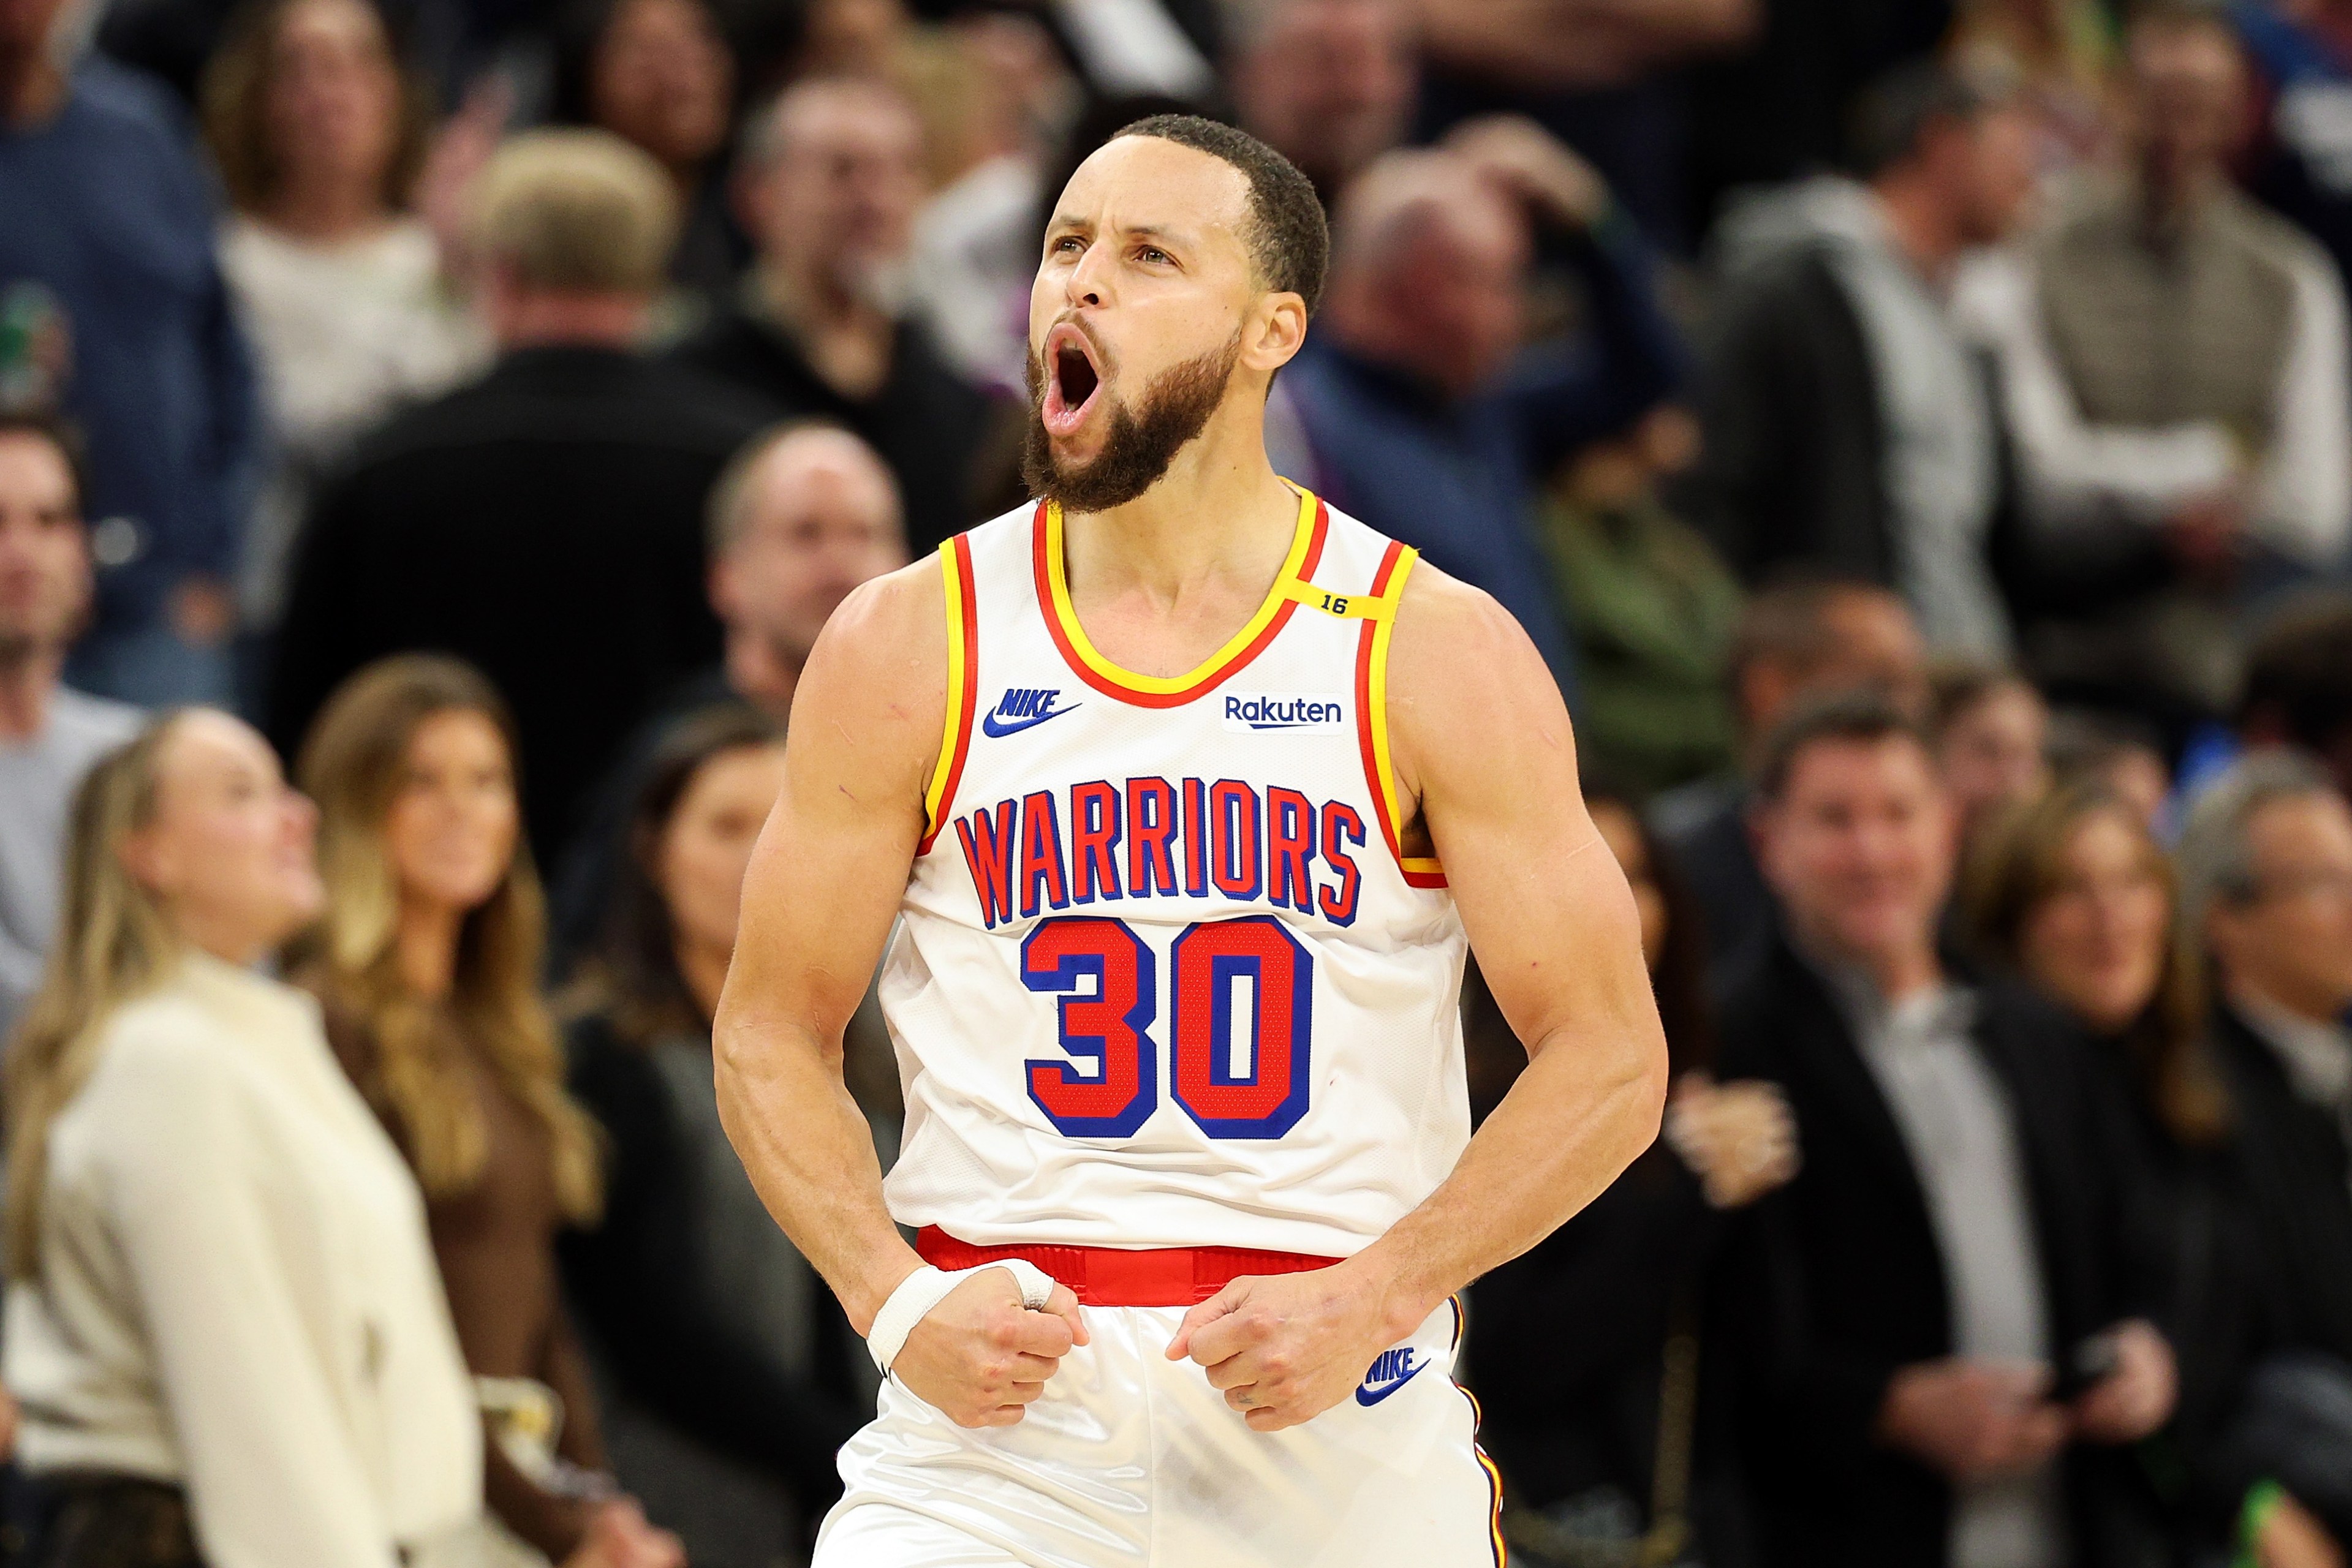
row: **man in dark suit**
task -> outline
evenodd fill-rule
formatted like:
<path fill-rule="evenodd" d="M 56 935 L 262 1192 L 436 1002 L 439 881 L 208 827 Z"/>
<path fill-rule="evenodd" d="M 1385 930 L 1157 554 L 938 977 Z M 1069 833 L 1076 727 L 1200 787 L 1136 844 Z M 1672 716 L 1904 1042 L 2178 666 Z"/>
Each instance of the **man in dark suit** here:
<path fill-rule="evenodd" d="M 823 78 L 788 88 L 749 130 L 737 181 L 742 216 L 760 253 L 733 305 L 674 352 L 677 361 L 762 399 L 782 416 L 826 420 L 852 430 L 880 453 L 900 486 L 908 541 L 919 555 L 984 518 L 975 477 L 991 417 L 986 397 L 953 371 L 922 319 L 902 308 L 913 221 L 926 190 L 922 122 L 898 89 L 878 81 Z"/>
<path fill-rule="evenodd" d="M 2250 1307 L 2241 1375 L 2286 1379 L 2248 1405 L 2211 1457 L 2215 1478 L 2239 1488 L 2262 1478 L 2282 1481 L 2296 1498 L 2294 1512 L 2317 1511 L 2341 1544 L 2352 1544 L 2352 1478 L 2344 1473 L 2344 1450 L 2352 1435 L 2340 1413 L 2332 1422 L 2333 1448 L 2291 1414 L 2305 1393 L 2330 1387 L 2338 1410 L 2352 1395 L 2352 1034 L 2344 1022 L 2352 1007 L 2352 812 L 2321 764 L 2299 753 L 2269 749 L 2243 757 L 2199 799 L 2179 849 L 2184 912 L 2211 956 L 2217 1001 L 2213 1043 L 2238 1124 L 2231 1147 L 2235 1197 L 2249 1241 L 2242 1278 L 2217 1282 L 2244 1291 Z"/>
<path fill-rule="evenodd" d="M 2153 1432 L 2173 1406 L 2175 1364 L 2167 1341 L 2145 1318 L 2161 1288 L 2158 1258 L 2116 1153 L 2122 1131 L 2083 1045 L 2058 1019 L 2017 991 L 1965 982 L 1939 958 L 1936 934 L 1956 854 L 1957 818 L 1917 729 L 1882 698 L 1829 697 L 1786 718 L 1764 749 L 1754 819 L 1760 862 L 1781 908 L 1780 932 L 1725 999 L 1722 1071 L 1780 1083 L 1798 1121 L 1803 1171 L 1759 1209 L 1745 1267 L 1744 1297 L 1765 1346 L 1747 1365 L 1751 1478 L 1769 1561 L 1792 1568 L 2111 1568 L 2169 1561 L 2121 1447 Z"/>
<path fill-rule="evenodd" d="M 565 131 L 516 138 L 483 174 L 478 239 L 488 263 L 487 306 L 502 356 L 485 378 L 392 421 L 320 496 L 299 549 L 288 610 L 276 651 L 268 717 L 273 738 L 291 754 L 328 695 L 351 672 L 382 655 L 411 648 L 446 651 L 475 664 L 499 686 L 518 715 L 526 821 L 542 865 L 574 828 L 580 801 L 646 707 L 720 654 L 720 631 L 706 599 L 703 520 L 708 492 L 731 455 L 761 427 L 764 411 L 716 384 L 635 352 L 677 228 L 667 177 L 644 154 L 604 132 Z"/>

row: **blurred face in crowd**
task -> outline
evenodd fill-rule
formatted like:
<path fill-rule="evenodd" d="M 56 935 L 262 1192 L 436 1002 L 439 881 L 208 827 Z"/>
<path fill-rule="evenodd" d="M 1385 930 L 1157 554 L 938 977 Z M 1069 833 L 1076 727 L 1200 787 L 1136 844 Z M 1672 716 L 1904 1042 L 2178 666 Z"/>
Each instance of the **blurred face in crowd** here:
<path fill-rule="evenodd" d="M 1889 178 L 1917 177 L 1926 183 L 1961 246 L 1996 244 L 2016 228 L 2036 188 L 2036 123 L 2023 107 L 1996 104 L 1967 116 L 1931 122 L 1922 132 L 1914 155 L 1898 165 Z"/>
<path fill-rule="evenodd" d="M 91 570 L 71 470 L 64 455 L 47 437 L 31 433 L 0 432 L 0 666 L 61 653 L 86 620 L 91 596 Z"/>
<path fill-rule="evenodd" d="M 222 712 L 196 708 L 175 720 L 158 754 L 152 820 L 127 838 L 121 852 L 126 869 L 154 896 L 183 937 L 231 962 L 250 962 L 285 941 L 320 913 L 325 898 L 313 855 L 317 814 L 308 800 L 288 786 L 272 750 L 252 728 Z"/>
<path fill-rule="evenodd" d="M 864 297 L 871 295 L 908 254 L 913 219 L 925 193 L 922 133 L 914 111 L 895 90 L 877 83 L 830 79 L 792 89 L 772 112 L 764 162 L 750 171 L 743 190 L 747 221 L 765 263 L 791 277 L 803 277 Z"/>
<path fill-rule="evenodd" d="M 2176 177 L 2217 166 L 2234 148 L 2247 130 L 2248 91 L 2245 61 L 2226 20 L 2167 19 L 2144 21 L 2131 30 L 2127 48 L 2131 132 L 2145 168 L 2158 177 Z"/>
<path fill-rule="evenodd" d="M 1589 807 L 1595 827 L 1616 859 L 1633 891 L 1639 918 L 1642 946 L 1646 964 L 1654 970 L 1666 941 L 1668 913 L 1639 823 L 1630 810 L 1615 800 L 1593 800 Z"/>
<path fill-rule="evenodd" d="M 2171 898 L 2162 864 L 2162 852 L 2142 822 L 2119 808 L 2090 811 L 2076 821 L 2059 852 L 2054 882 L 2028 910 L 2019 930 L 2020 956 L 2030 979 L 2095 1030 L 2115 1034 L 2139 1018 L 2152 1002 L 2161 980 L 2171 917 Z"/>
<path fill-rule="evenodd" d="M 2335 1021 L 2352 1003 L 2352 812 L 2333 791 L 2277 800 L 2258 810 L 2248 824 L 2247 837 L 2255 892 L 2247 901 L 2217 900 L 2208 915 L 2206 935 L 2231 994 L 2246 995 L 2315 1020 Z"/>
<path fill-rule="evenodd" d="M 401 88 L 387 37 L 375 10 L 362 0 L 296 0 L 282 15 L 271 44 L 266 114 L 271 157 L 282 187 L 379 189 L 395 152 L 401 111 Z"/>
<path fill-rule="evenodd" d="M 590 107 L 595 122 L 641 147 L 672 171 L 692 171 L 717 152 L 727 137 L 734 84 L 734 63 L 730 50 L 702 0 L 621 0 L 598 44 L 591 66 Z"/>
<path fill-rule="evenodd" d="M 1738 675 L 1742 720 L 1751 734 L 1765 734 L 1799 699 L 1837 692 L 1865 690 L 1882 695 L 1907 714 L 1917 716 L 1926 710 L 1927 689 L 1926 650 L 1909 610 L 1898 596 L 1878 590 L 1856 590 L 1832 594 L 1821 607 L 1817 620 L 1822 635 L 1819 648 L 1804 657 L 1764 655 L 1749 660 Z"/>
<path fill-rule="evenodd" d="M 1297 294 L 1270 292 L 1252 256 L 1248 179 L 1239 169 L 1209 153 L 1151 136 L 1114 139 L 1083 162 L 1060 195 L 1046 230 L 1030 306 L 1028 372 L 1033 403 L 1024 468 L 1033 490 L 1082 514 L 1122 505 L 1148 489 L 1234 392 L 1252 399 L 1303 340 L 1306 315 Z"/>
<path fill-rule="evenodd" d="M 681 796 L 658 842 L 655 873 L 679 948 L 715 955 L 732 954 L 740 894 L 752 848 L 784 781 L 783 747 L 780 744 L 722 750 L 701 765 Z"/>
<path fill-rule="evenodd" d="M 1874 967 L 1932 950 L 1935 926 L 1949 884 L 1956 850 L 1956 814 L 1926 751 L 1907 736 L 1872 740 L 1823 738 L 1803 747 L 1790 768 L 1779 800 L 1766 803 L 1756 819 L 1759 864 L 1803 938 L 1829 957 Z"/>
<path fill-rule="evenodd" d="M 1333 190 L 1377 155 L 1400 142 L 1417 85 L 1408 21 L 1402 8 L 1387 0 L 1286 0 L 1235 67 L 1234 84 L 1244 127 L 1285 154 L 1321 187 Z"/>
<path fill-rule="evenodd" d="M 2044 755 L 2049 714 L 2037 691 L 2023 681 L 2004 681 L 1990 687 L 1949 719 L 1938 738 L 1938 762 L 1965 821 L 1973 823 L 2004 804 L 2036 798 L 2049 782 Z"/>
<path fill-rule="evenodd" d="M 471 709 L 454 708 L 434 713 L 418 725 L 403 757 L 401 779 L 384 820 L 384 846 L 405 906 L 468 912 L 488 901 L 506 877 L 517 851 L 520 820 L 512 761 L 499 729 L 488 716 Z"/>
<path fill-rule="evenodd" d="M 806 431 L 789 435 L 770 448 L 747 477 L 732 541 L 712 568 L 711 592 L 715 611 L 728 626 L 753 632 L 786 668 L 800 669 L 831 612 L 860 583 L 906 564 L 898 495 L 890 475 L 856 437 L 835 431 Z"/>

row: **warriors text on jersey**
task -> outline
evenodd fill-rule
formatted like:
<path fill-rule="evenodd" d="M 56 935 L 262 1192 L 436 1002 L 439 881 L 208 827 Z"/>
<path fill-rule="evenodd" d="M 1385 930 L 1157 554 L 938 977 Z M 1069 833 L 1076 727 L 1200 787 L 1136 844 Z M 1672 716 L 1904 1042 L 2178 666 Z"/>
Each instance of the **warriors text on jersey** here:
<path fill-rule="evenodd" d="M 1125 1248 L 1226 1246 L 1335 1257 L 1357 1252 L 1423 1200 L 1452 1171 L 1469 1134 L 1457 1001 L 1466 942 L 1437 862 L 1404 857 L 1384 710 L 1388 639 L 1414 554 L 1302 493 L 1295 538 L 1272 591 L 1249 623 L 1201 668 L 1173 678 L 1123 672 L 1093 649 L 1069 604 L 1058 511 L 1047 505 L 1002 517 L 942 547 L 950 648 L 948 727 L 927 800 L 929 820 L 880 989 L 907 1094 L 903 1147 L 885 1188 L 894 1218 L 982 1246 L 1024 1241 Z"/>

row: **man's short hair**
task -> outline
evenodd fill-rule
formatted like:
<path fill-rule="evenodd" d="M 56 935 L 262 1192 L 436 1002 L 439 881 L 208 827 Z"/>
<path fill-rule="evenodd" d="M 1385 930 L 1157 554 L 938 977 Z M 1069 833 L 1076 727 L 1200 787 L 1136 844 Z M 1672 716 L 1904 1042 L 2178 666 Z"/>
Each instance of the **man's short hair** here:
<path fill-rule="evenodd" d="M 1895 68 L 1869 83 L 1856 100 L 1849 126 L 1848 162 L 1855 177 L 1867 181 L 1916 153 L 1929 130 L 1940 123 L 1971 120 L 1993 105 L 1993 98 L 1969 77 L 1947 63 L 1927 59 Z"/>
<path fill-rule="evenodd" d="M 1246 238 L 1255 269 L 1270 289 L 1298 294 L 1311 317 L 1319 304 L 1328 267 L 1330 244 L 1325 211 L 1310 180 L 1278 152 L 1244 131 L 1194 115 L 1161 114 L 1138 120 L 1121 128 L 1113 138 L 1141 137 L 1163 140 L 1209 154 L 1242 172 L 1248 184 L 1250 223 Z"/>
<path fill-rule="evenodd" d="M 2255 818 L 2268 807 L 2283 801 L 2334 793 L 2332 779 L 2315 761 L 2287 748 L 2269 748 L 2246 754 L 2232 764 L 2195 800 L 2175 852 L 2183 927 L 2194 933 L 2215 903 L 2242 904 L 2259 897 L 2263 889 L 2252 852 L 2251 827 Z"/>
<path fill-rule="evenodd" d="M 473 205 L 475 246 L 484 256 L 505 267 L 523 287 L 553 291 L 651 294 L 662 287 L 679 228 L 679 203 L 669 177 L 649 155 L 617 136 L 597 129 L 533 131 L 510 139 L 494 154 L 480 176 Z"/>
<path fill-rule="evenodd" d="M 755 436 L 736 452 L 712 486 L 706 510 L 706 548 L 710 560 L 724 559 L 740 544 L 749 518 L 752 482 L 759 470 L 775 451 L 789 441 L 814 434 L 826 434 L 849 442 L 865 454 L 886 486 L 891 501 L 893 523 L 904 529 L 903 507 L 897 478 L 877 453 L 853 431 L 835 422 L 820 417 L 785 421 Z"/>
<path fill-rule="evenodd" d="M 1932 757 L 1932 748 L 1920 726 L 1884 695 L 1869 691 L 1834 693 L 1801 702 L 1768 733 L 1760 750 L 1755 781 L 1756 796 L 1766 803 L 1779 803 L 1803 753 L 1818 745 L 1833 743 L 1874 744 L 1890 740 L 1906 740 L 1919 747 L 1924 762 Z"/>
<path fill-rule="evenodd" d="M 2327 748 L 2352 726 L 2352 597 L 2337 591 L 2325 591 L 2285 605 L 2262 627 L 2250 648 L 2237 715 L 2241 727 L 2265 722 L 2276 727 L 2280 738 L 2315 751 Z"/>
<path fill-rule="evenodd" d="M 832 100 L 877 106 L 903 116 L 919 131 L 922 116 L 905 90 L 888 80 L 850 75 L 821 75 L 801 78 L 782 89 L 750 118 L 740 142 L 740 164 L 748 171 L 764 171 L 790 151 L 793 120 L 808 105 Z"/>
<path fill-rule="evenodd" d="M 46 443 L 55 451 L 68 470 L 75 510 L 78 516 L 86 505 L 87 486 L 86 449 L 78 427 L 62 416 L 46 409 L 0 410 L 0 440 L 11 436 L 25 436 Z"/>
<path fill-rule="evenodd" d="M 1738 624 L 1727 657 L 1727 672 L 1735 678 L 1754 664 L 1767 662 L 1801 668 L 1814 668 L 1832 660 L 1839 651 L 1838 636 L 1827 622 L 1830 611 L 1838 601 L 1851 597 L 1893 599 L 1890 591 L 1867 580 L 1813 575 L 1782 579 L 1760 590 L 1748 600 Z"/>

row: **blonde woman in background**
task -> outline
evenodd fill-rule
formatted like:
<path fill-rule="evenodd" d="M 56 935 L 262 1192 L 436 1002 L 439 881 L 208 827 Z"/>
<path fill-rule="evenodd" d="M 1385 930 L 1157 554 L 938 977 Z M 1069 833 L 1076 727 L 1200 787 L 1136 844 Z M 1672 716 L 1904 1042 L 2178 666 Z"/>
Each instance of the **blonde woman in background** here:
<path fill-rule="evenodd" d="M 361 670 L 331 698 L 300 754 L 299 779 L 320 808 L 325 916 L 296 947 L 294 974 L 321 998 L 334 1052 L 410 1162 L 425 1192 L 434 1248 L 489 1434 L 484 1480 L 490 1510 L 515 1539 L 516 1562 L 564 1558 L 584 1547 L 617 1568 L 673 1568 L 683 1560 L 675 1539 L 646 1525 L 635 1502 L 612 1494 L 585 1365 L 561 1304 L 552 1245 L 559 1228 L 594 1217 L 600 1202 L 596 1131 L 564 1091 L 556 1031 L 537 988 L 544 922 L 540 885 L 520 836 L 512 723 L 494 689 L 470 667 L 443 656 L 397 655 Z"/>
<path fill-rule="evenodd" d="M 8 1057 L 6 1381 L 24 1403 L 20 1459 L 51 1496 L 29 1561 L 42 1568 L 435 1568 L 462 1563 L 479 1513 L 480 1428 L 429 1247 L 415 1183 L 331 1056 L 313 1000 L 249 968 L 319 912 L 323 896 L 312 857 L 314 818 L 257 734 L 225 714 L 193 709 L 163 718 L 97 766 L 78 794 L 68 853 L 66 901 L 48 970 Z"/>

